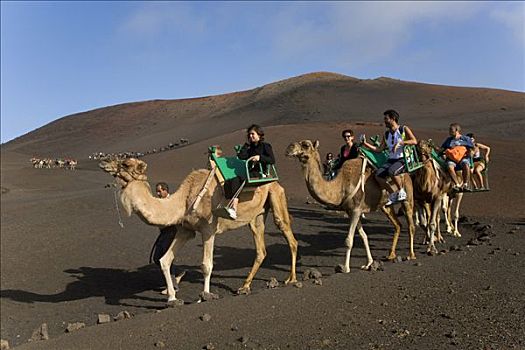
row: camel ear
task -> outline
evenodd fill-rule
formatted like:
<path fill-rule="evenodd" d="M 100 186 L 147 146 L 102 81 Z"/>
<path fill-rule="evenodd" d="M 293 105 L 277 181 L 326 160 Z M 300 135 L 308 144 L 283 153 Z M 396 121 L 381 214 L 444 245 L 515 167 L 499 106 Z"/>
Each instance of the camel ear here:
<path fill-rule="evenodd" d="M 317 150 L 319 146 L 319 142 L 320 141 L 316 140 L 313 145 L 315 147 L 313 148 Z"/>

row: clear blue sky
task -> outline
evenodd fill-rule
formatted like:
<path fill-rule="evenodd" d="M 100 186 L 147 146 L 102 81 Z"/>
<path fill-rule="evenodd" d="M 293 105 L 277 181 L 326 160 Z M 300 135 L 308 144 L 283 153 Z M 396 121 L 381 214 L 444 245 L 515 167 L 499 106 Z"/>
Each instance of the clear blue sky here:
<path fill-rule="evenodd" d="M 66 115 L 121 103 L 154 99 L 173 99 L 211 95 L 248 89 L 301 74 L 317 71 L 329 71 L 365 79 L 386 76 L 403 80 L 459 86 L 491 87 L 525 92 L 525 2 L 199 2 L 61 2 L 38 2 L 1 1 L 1 141 L 5 142 Z"/>

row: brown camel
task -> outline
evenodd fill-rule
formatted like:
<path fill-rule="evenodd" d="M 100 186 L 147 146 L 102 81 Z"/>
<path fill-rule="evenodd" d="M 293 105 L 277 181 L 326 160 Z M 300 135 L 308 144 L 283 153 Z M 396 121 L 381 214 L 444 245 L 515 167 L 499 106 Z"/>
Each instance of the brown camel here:
<path fill-rule="evenodd" d="M 424 164 L 423 167 L 414 172 L 413 178 L 414 190 L 414 198 L 417 204 L 422 208 L 427 219 L 426 227 L 428 242 L 428 251 L 436 254 L 435 241 L 443 241 L 439 229 L 439 213 L 444 200 L 445 215 L 447 226 L 447 231 L 457 237 L 461 236 L 457 228 L 457 223 L 459 215 L 459 207 L 464 193 L 453 193 L 452 190 L 454 183 L 450 176 L 440 166 L 432 157 L 432 151 L 433 147 L 427 140 L 418 140 L 417 149 L 419 157 Z M 452 220 L 454 221 L 454 228 L 450 223 L 450 216 L 452 210 L 454 213 Z"/>
<path fill-rule="evenodd" d="M 192 171 L 183 181 L 177 191 L 164 200 L 152 196 L 145 172 L 148 164 L 140 160 L 131 158 L 123 160 L 102 161 L 99 165 L 103 170 L 114 176 L 121 187 L 121 202 L 128 216 L 135 212 L 146 224 L 162 227 L 175 224 L 178 229 L 175 239 L 167 253 L 159 260 L 167 285 L 168 303 L 176 302 L 176 294 L 170 273 L 170 267 L 178 250 L 182 248 L 187 241 L 195 237 L 196 232 L 201 232 L 203 244 L 203 256 L 201 268 L 204 276 L 204 295 L 210 294 L 210 279 L 213 267 L 213 251 L 215 235 L 247 225 L 252 231 L 256 248 L 256 257 L 251 270 L 243 285 L 237 292 L 248 293 L 253 279 L 266 255 L 264 236 L 265 220 L 269 209 L 272 209 L 275 224 L 283 233 L 288 243 L 291 254 L 291 272 L 285 283 L 296 282 L 296 266 L 297 242 L 291 229 L 291 223 L 284 190 L 277 181 L 258 186 L 254 191 L 241 194 L 238 210 L 238 218 L 234 220 L 225 219 L 212 215 L 212 210 L 225 201 L 224 194 L 217 178 L 212 171 L 204 169 Z"/>
<path fill-rule="evenodd" d="M 394 226 L 395 230 L 392 245 L 388 259 L 395 259 L 397 242 L 399 237 L 401 226 L 392 206 L 384 207 L 388 197 L 385 191 L 381 190 L 369 167 L 362 169 L 364 162 L 363 158 L 352 159 L 345 162 L 336 177 L 329 182 L 322 176 L 320 155 L 318 151 L 319 141 L 302 140 L 289 145 L 286 152 L 287 156 L 296 158 L 300 161 L 308 190 L 314 199 L 325 205 L 334 206 L 346 212 L 350 218 L 350 228 L 345 242 L 347 247 L 346 258 L 342 271 L 350 272 L 350 257 L 356 226 L 364 242 L 367 255 L 367 264 L 361 268 L 368 268 L 373 262 L 369 247 L 367 236 L 360 222 L 361 214 L 381 209 Z M 403 176 L 403 180 L 408 199 L 402 203 L 409 227 L 410 245 L 409 259 L 416 259 L 413 247 L 415 227 L 413 221 L 413 198 L 412 183 L 409 176 Z"/>

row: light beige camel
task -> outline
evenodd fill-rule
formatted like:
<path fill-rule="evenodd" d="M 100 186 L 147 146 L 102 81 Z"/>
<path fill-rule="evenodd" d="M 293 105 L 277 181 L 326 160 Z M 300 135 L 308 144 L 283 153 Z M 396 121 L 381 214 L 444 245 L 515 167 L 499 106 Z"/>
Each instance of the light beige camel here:
<path fill-rule="evenodd" d="M 323 204 L 336 207 L 346 212 L 350 218 L 350 228 L 345 242 L 347 247 L 345 262 L 342 271 L 350 272 L 350 257 L 356 227 L 364 243 L 367 256 L 367 264 L 361 268 L 368 268 L 373 262 L 366 234 L 360 222 L 361 214 L 372 211 L 382 210 L 394 226 L 395 230 L 392 245 L 388 259 L 396 259 L 396 248 L 400 232 L 401 226 L 392 206 L 384 207 L 388 197 L 385 191 L 381 190 L 369 167 L 364 168 L 364 175 L 362 169 L 363 159 L 359 158 L 346 161 L 336 177 L 329 182 L 322 176 L 320 155 L 318 151 L 319 141 L 302 140 L 289 145 L 285 154 L 290 157 L 295 157 L 300 161 L 308 190 L 314 199 Z M 403 180 L 408 199 L 402 203 L 408 224 L 410 239 L 410 250 L 408 258 L 412 260 L 416 258 L 413 248 L 414 233 L 415 229 L 413 221 L 413 202 L 412 183 L 409 176 L 403 176 Z"/>
<path fill-rule="evenodd" d="M 253 234 L 256 250 L 256 257 L 250 272 L 243 285 L 237 292 L 248 293 L 253 279 L 266 255 L 264 236 L 265 220 L 269 209 L 272 209 L 275 224 L 283 233 L 288 243 L 291 254 L 291 272 L 285 283 L 296 282 L 296 266 L 297 242 L 291 229 L 291 221 L 288 211 L 284 189 L 276 182 L 261 185 L 252 192 L 248 192 L 245 197 L 241 196 L 238 208 L 238 217 L 235 221 L 214 216 L 212 210 L 225 201 L 224 194 L 216 176 L 207 169 L 193 170 L 184 180 L 175 193 L 171 194 L 169 198 L 161 199 L 152 196 L 145 172 L 147 167 L 146 162 L 131 158 L 123 160 L 102 161 L 99 165 L 103 170 L 114 176 L 121 187 L 121 203 L 129 217 L 134 212 L 147 224 L 161 227 L 171 225 L 177 225 L 178 231 L 169 250 L 160 260 L 161 268 L 167 284 L 168 303 L 177 301 L 176 294 L 170 273 L 170 266 L 180 248 L 198 232 L 202 234 L 203 248 L 202 270 L 204 277 L 204 293 L 210 293 L 210 279 L 213 267 L 213 252 L 215 236 L 226 231 L 249 225 Z"/>
<path fill-rule="evenodd" d="M 437 253 L 435 246 L 435 241 L 443 241 L 441 236 L 439 227 L 440 217 L 439 213 L 442 208 L 445 213 L 445 218 L 447 225 L 447 232 L 452 234 L 457 237 L 461 237 L 457 225 L 459 217 L 459 209 L 463 195 L 463 193 L 454 193 L 452 190 L 454 183 L 447 171 L 441 168 L 439 164 L 432 157 L 432 151 L 433 147 L 429 141 L 423 140 L 418 140 L 417 149 L 419 157 L 424 164 L 424 166 L 416 171 L 413 176 L 414 190 L 414 197 L 417 204 L 422 208 L 427 219 L 426 228 L 427 232 L 428 252 Z M 454 222 L 453 226 L 450 221 Z"/>

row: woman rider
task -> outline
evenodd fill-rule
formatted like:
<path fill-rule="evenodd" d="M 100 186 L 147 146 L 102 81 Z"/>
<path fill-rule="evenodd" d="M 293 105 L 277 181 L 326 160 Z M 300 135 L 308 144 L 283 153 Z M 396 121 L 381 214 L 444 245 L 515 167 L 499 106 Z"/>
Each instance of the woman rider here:
<path fill-rule="evenodd" d="M 249 162 L 249 167 L 250 177 L 258 177 L 260 174 L 260 169 L 262 165 L 263 175 L 268 165 L 275 164 L 275 159 L 272 147 L 269 143 L 264 142 L 264 132 L 260 125 L 254 124 L 247 128 L 247 141 L 239 151 L 237 155 L 239 159 L 246 160 Z M 236 178 L 226 181 L 224 185 L 226 198 L 231 200 L 231 207 L 226 208 L 231 219 L 235 220 L 237 217 L 237 212 L 238 200 L 236 193 L 246 180 L 240 177 L 236 177 Z"/>

